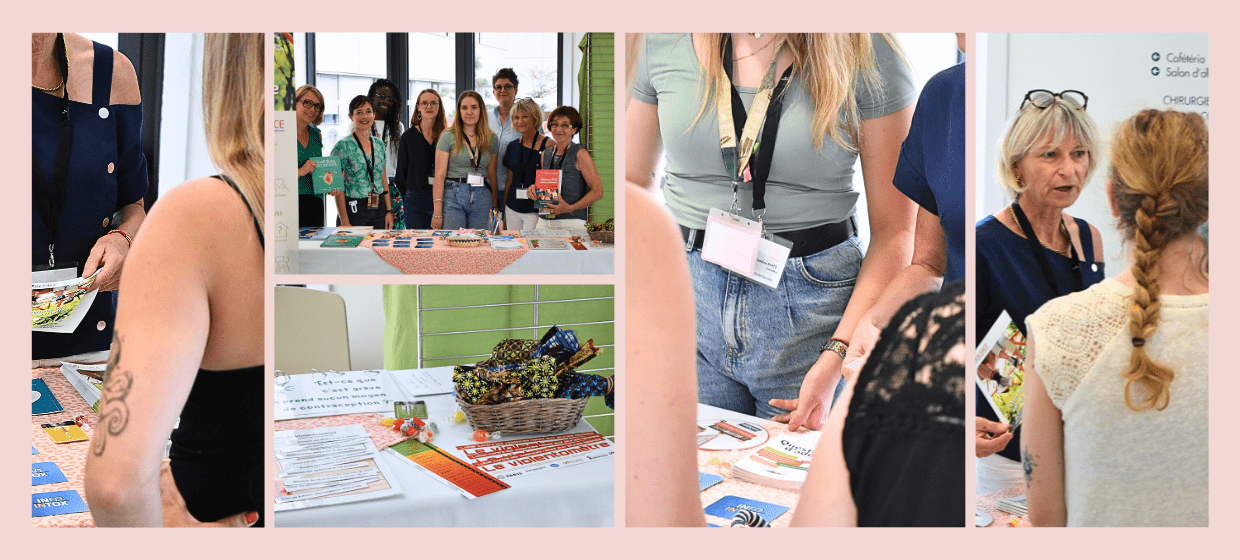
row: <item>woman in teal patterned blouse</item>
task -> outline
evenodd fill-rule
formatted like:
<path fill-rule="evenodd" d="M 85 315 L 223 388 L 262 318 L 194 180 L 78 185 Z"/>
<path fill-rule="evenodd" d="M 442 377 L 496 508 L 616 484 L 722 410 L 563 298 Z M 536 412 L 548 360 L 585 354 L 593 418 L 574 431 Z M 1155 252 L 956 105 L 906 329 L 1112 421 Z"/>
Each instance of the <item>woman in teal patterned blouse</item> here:
<path fill-rule="evenodd" d="M 322 95 L 318 89 L 310 85 L 303 85 L 296 90 L 296 100 L 295 104 L 298 141 L 298 173 L 299 227 L 320 227 L 324 225 L 324 209 L 323 196 L 314 194 L 312 174 L 316 165 L 310 158 L 322 156 L 323 144 L 321 131 L 315 126 L 322 123 L 324 105 Z"/>
<path fill-rule="evenodd" d="M 368 135 L 376 115 L 367 96 L 358 95 L 350 102 L 349 115 L 353 123 L 353 131 L 350 137 L 338 141 L 330 154 L 342 158 L 344 188 L 329 193 L 336 197 L 340 226 L 371 226 L 377 229 L 392 229 L 393 219 L 386 175 L 386 152 L 384 143 L 378 138 Z"/>

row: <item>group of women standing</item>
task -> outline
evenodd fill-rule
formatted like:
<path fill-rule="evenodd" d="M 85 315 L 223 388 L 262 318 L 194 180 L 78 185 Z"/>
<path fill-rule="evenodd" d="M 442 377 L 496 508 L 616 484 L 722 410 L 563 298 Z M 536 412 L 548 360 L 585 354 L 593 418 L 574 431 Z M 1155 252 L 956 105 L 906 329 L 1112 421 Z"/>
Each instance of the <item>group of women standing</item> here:
<path fill-rule="evenodd" d="M 441 95 L 431 88 L 421 91 L 415 101 L 415 116 L 402 134 L 400 111 L 404 101 L 395 85 L 387 80 L 376 80 L 368 96 L 356 96 L 348 106 L 354 132 L 330 151 L 343 159 L 344 188 L 334 191 L 341 226 L 368 225 L 380 229 L 491 229 L 497 217 L 506 222 L 505 230 L 584 228 L 587 207 L 603 196 L 602 181 L 588 152 L 572 141 L 584 124 L 581 115 L 569 105 L 556 108 L 548 119 L 551 139 L 541 133 L 543 115 L 540 106 L 530 98 L 516 98 L 518 79 L 513 69 L 504 68 L 492 78 L 497 106 L 488 111 L 481 95 L 474 91 L 461 92 L 450 127 Z M 299 173 L 300 226 L 323 226 L 322 199 L 313 193 L 312 173 L 316 164 L 309 159 L 323 154 L 322 135 L 314 125 L 322 123 L 323 97 L 317 89 L 306 84 L 296 91 Z M 539 218 L 532 187 L 538 169 L 562 170 L 559 200 L 549 205 L 550 215 Z M 381 135 L 367 134 L 378 121 L 383 123 Z"/>

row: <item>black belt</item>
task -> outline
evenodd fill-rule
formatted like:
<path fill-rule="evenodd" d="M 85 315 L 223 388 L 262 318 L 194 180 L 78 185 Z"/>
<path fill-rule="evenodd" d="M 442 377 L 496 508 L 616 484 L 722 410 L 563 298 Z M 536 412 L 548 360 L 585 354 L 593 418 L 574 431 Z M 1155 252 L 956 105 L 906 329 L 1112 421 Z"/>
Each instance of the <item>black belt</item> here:
<path fill-rule="evenodd" d="M 468 184 L 468 178 L 464 177 L 457 178 L 449 177 L 444 180 L 463 184 L 468 187 L 481 188 L 486 186 L 484 181 L 484 185 L 478 186 Z"/>
<path fill-rule="evenodd" d="M 781 237 L 793 242 L 789 257 L 793 258 L 811 255 L 840 244 L 856 234 L 855 217 L 851 216 L 846 220 L 797 231 L 776 233 Z M 684 226 L 680 226 L 686 250 L 700 250 L 705 237 L 703 230 L 689 228 Z"/>

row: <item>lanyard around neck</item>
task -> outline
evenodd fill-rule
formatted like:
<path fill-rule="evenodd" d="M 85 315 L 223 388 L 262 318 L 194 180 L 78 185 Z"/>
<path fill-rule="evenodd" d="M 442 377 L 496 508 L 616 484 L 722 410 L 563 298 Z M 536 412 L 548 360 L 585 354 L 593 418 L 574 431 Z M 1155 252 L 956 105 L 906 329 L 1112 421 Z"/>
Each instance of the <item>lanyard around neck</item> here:
<path fill-rule="evenodd" d="M 731 177 L 734 197 L 732 212 L 738 208 L 737 195 L 739 183 L 745 181 L 744 173 L 748 168 L 753 182 L 753 209 L 760 222 L 759 209 L 765 213 L 765 187 L 782 109 L 783 93 L 794 70 L 791 66 L 775 81 L 775 69 L 783 43 L 783 38 L 777 38 L 771 62 L 764 75 L 761 86 L 746 114 L 740 95 L 732 82 L 733 49 L 730 35 L 724 34 L 723 39 L 723 66 L 729 81 L 726 93 L 723 87 L 716 88 L 716 104 L 719 123 L 721 151 L 727 173 Z M 755 146 L 760 128 L 762 132 L 761 141 Z M 758 151 L 758 159 L 751 158 Z"/>
<path fill-rule="evenodd" d="M 1046 249 L 1038 239 L 1031 224 L 1018 202 L 1013 202 L 1011 207 L 1019 225 L 1024 234 L 1042 273 L 1045 280 L 1056 297 L 1084 290 L 1083 273 L 1080 264 L 1080 258 L 1069 235 L 1070 258 L 1072 262 L 1074 285 L 1065 290 L 1057 284 L 1049 259 L 1046 255 Z M 1062 225 L 1063 217 L 1059 217 Z"/>
<path fill-rule="evenodd" d="M 374 171 L 373 167 L 375 160 L 373 141 L 368 136 L 368 142 L 370 142 L 372 154 L 368 158 L 355 130 L 353 137 L 357 143 L 367 167 L 367 176 L 368 192 L 374 190 Z"/>
<path fill-rule="evenodd" d="M 52 183 L 48 184 L 35 156 L 32 152 L 33 171 L 32 182 L 34 202 L 47 229 L 49 246 L 49 267 L 55 267 L 55 245 L 57 238 L 57 232 L 66 192 L 71 148 L 71 130 L 69 114 L 70 106 L 67 90 L 69 77 L 68 72 L 67 49 L 64 33 L 58 35 L 54 48 L 59 69 L 63 78 L 63 89 L 60 104 L 60 116 L 59 131 Z"/>
<path fill-rule="evenodd" d="M 550 169 L 554 169 L 557 170 L 562 168 L 569 152 L 573 146 L 571 139 L 565 149 L 564 153 L 557 161 L 556 156 L 556 150 L 552 150 L 551 157 Z"/>
<path fill-rule="evenodd" d="M 464 130 L 460 131 L 467 145 L 471 163 L 476 172 L 480 168 L 481 156 L 481 148 L 475 149 Z"/>

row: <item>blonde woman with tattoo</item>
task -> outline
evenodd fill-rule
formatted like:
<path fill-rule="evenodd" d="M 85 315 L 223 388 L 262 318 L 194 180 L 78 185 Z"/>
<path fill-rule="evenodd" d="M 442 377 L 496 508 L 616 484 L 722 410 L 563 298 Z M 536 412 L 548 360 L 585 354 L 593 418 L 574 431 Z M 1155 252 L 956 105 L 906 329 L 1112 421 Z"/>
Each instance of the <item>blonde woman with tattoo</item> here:
<path fill-rule="evenodd" d="M 1117 126 L 1107 187 L 1112 212 L 1130 245 L 1130 268 L 1079 293 L 1052 300 L 1029 317 L 1022 454 L 1031 523 L 1041 526 L 1208 526 L 1208 330 L 1209 300 L 1208 245 L 1197 230 L 1208 218 L 1208 129 L 1200 114 L 1146 110 Z"/>
<path fill-rule="evenodd" d="M 221 175 L 188 181 L 164 195 L 154 207 L 126 261 L 115 331 L 86 470 L 86 498 L 97 526 L 259 526 L 269 488 L 264 482 L 263 214 L 264 34 L 209 34 L 205 37 L 202 98 L 208 150 Z M 171 439 L 170 461 L 164 461 L 165 444 Z"/>

